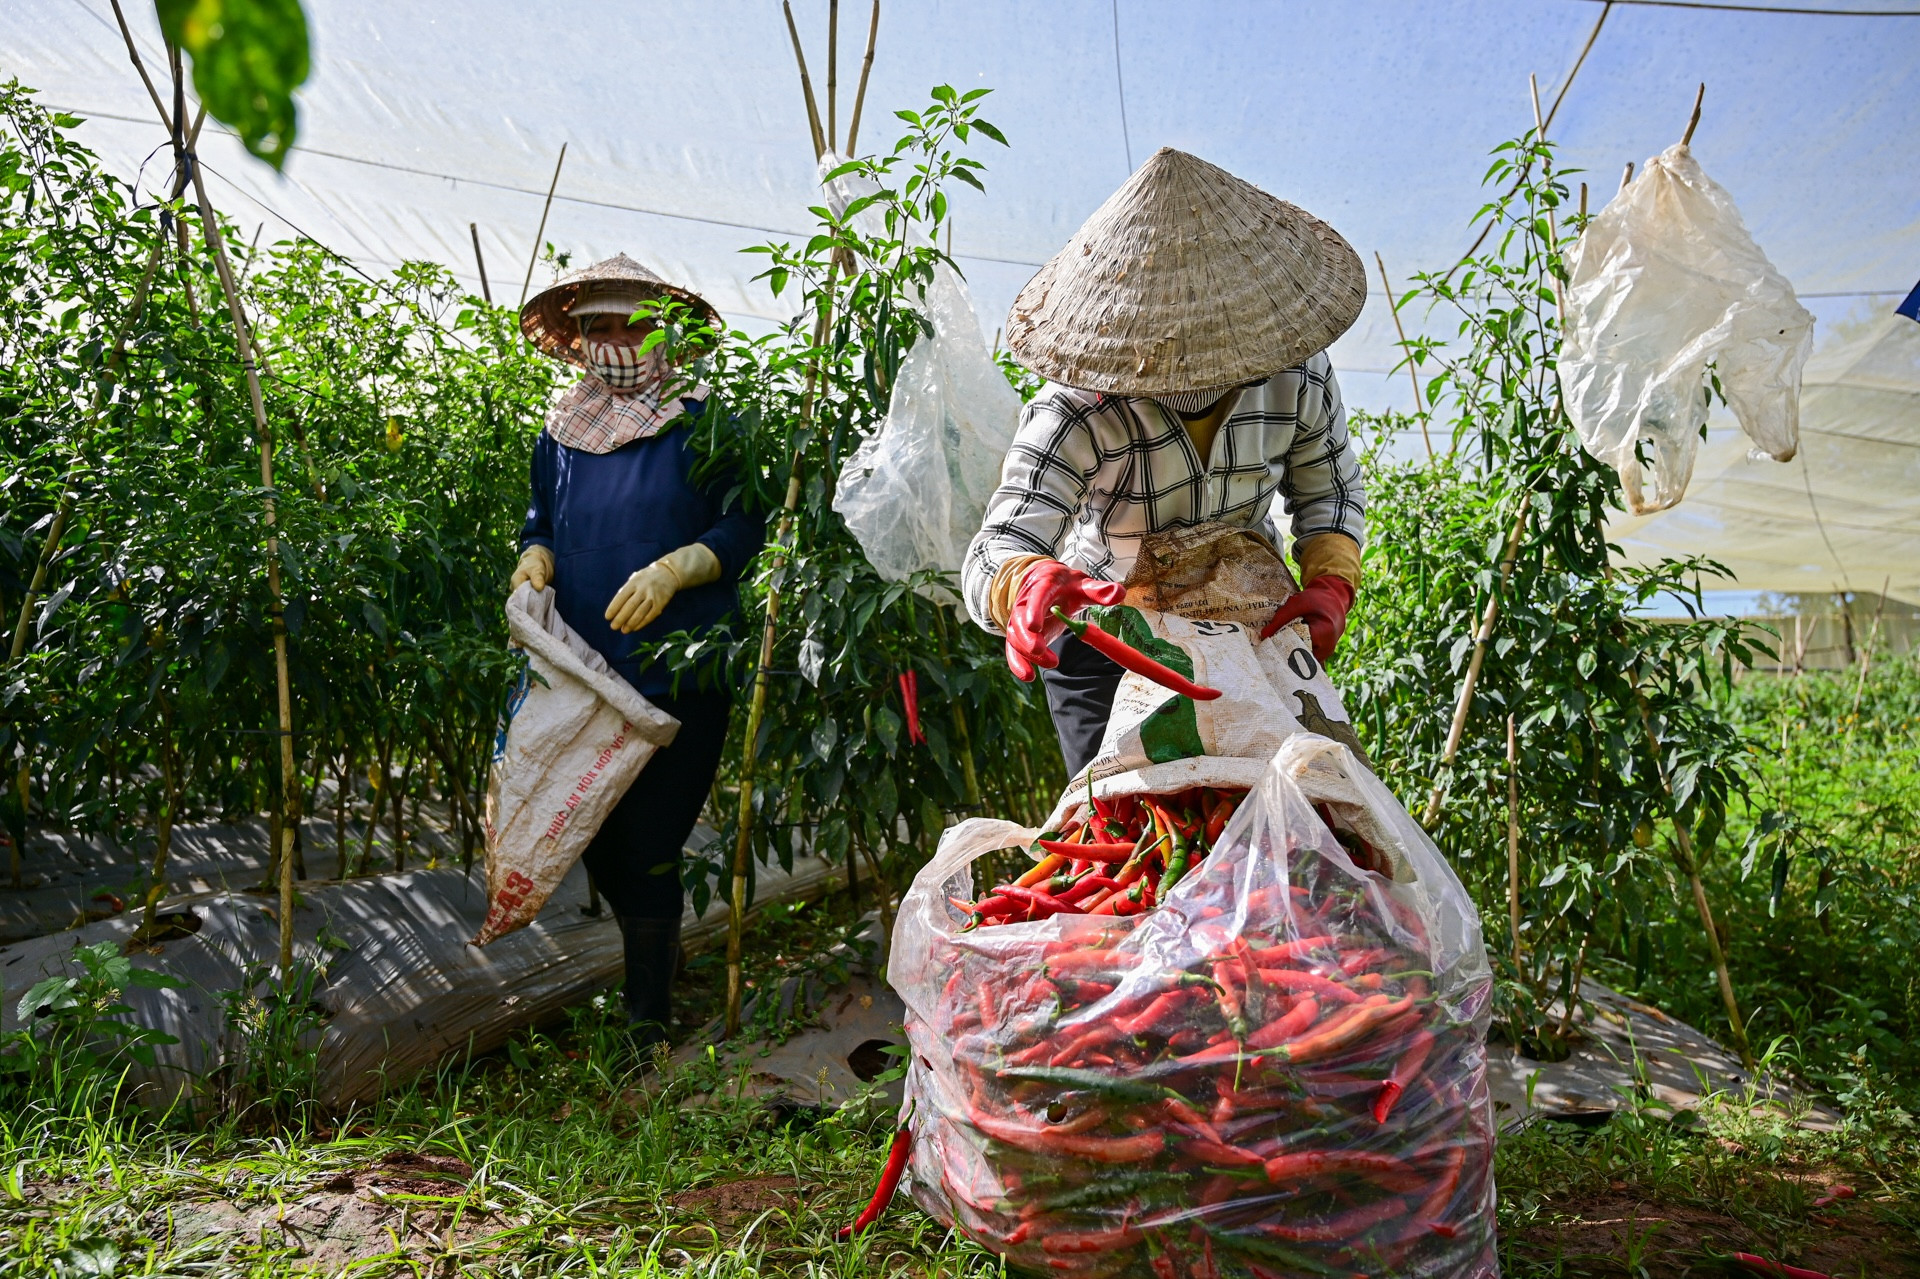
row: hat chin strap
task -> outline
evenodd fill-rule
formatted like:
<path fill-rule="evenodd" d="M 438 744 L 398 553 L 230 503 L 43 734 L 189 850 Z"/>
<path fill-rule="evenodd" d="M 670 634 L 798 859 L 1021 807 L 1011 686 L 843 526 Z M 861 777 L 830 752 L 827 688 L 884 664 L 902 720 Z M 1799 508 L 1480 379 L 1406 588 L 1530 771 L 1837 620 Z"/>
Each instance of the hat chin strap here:
<path fill-rule="evenodd" d="M 1226 396 L 1238 388 L 1238 384 L 1226 387 L 1195 391 L 1159 394 L 1148 397 L 1164 407 L 1184 416 L 1195 416 L 1205 412 Z"/>

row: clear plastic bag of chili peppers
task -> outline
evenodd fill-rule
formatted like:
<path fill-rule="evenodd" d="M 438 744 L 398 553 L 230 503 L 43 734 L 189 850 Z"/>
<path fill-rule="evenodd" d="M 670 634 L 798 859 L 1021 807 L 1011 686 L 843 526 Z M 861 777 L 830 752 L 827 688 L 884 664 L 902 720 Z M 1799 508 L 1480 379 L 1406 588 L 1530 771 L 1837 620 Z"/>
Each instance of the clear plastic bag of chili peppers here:
<path fill-rule="evenodd" d="M 1084 791 L 1046 835 L 1005 821 L 975 820 L 953 827 L 901 906 L 889 976 L 905 1000 L 912 1056 L 906 1083 L 912 1193 L 922 1207 L 1029 1272 L 1095 1276 L 1494 1276 L 1492 1128 L 1484 1060 L 1491 980 L 1475 912 L 1461 883 L 1394 797 L 1337 742 L 1308 733 L 1290 738 L 1256 780 L 1239 760 L 1192 759 L 1130 775 L 1143 792 Z M 1013 913 L 996 901 L 1020 885 L 975 885 L 972 865 L 989 851 L 1030 845 L 1044 859 Z M 1068 882 L 1096 872 L 1109 883 L 1082 895 Z M 1132 874 L 1135 860 L 1152 843 L 1145 874 Z M 1077 844 L 1097 847 L 1096 859 L 1071 856 Z"/>

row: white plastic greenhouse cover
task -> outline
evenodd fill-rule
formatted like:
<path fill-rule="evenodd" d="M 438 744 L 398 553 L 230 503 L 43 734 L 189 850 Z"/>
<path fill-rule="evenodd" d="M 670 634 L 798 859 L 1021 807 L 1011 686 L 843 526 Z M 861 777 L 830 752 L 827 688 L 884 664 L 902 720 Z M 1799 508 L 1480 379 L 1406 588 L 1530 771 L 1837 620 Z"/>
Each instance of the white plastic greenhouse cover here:
<path fill-rule="evenodd" d="M 1786 465 L 1751 457 L 1751 443 L 1726 414 L 1715 415 L 1699 454 L 1687 498 L 1676 508 L 1647 518 L 1622 520 L 1608 530 L 1633 560 L 1645 562 L 1666 555 L 1710 554 L 1733 570 L 1744 587 L 1782 592 L 1881 591 L 1920 604 L 1920 324 L 1896 314 L 1879 320 L 1810 359 L 1803 378 L 1800 454 Z"/>
<path fill-rule="evenodd" d="M 1412 272 L 1449 267 L 1471 240 L 1490 148 L 1530 127 L 1529 72 L 1550 107 L 1604 16 L 1552 126 L 1564 166 L 1587 170 L 1596 208 L 1612 195 L 1625 161 L 1642 162 L 1679 138 L 1698 82 L 1709 85 L 1693 151 L 1737 202 L 1754 237 L 1822 321 L 1892 307 L 1920 273 L 1920 227 L 1911 184 L 1920 162 L 1920 18 L 1742 12 L 1588 0 L 1202 0 L 1171 6 L 1142 0 L 884 0 L 860 149 L 887 148 L 900 131 L 893 110 L 922 105 L 932 84 L 993 88 L 982 109 L 1013 145 L 977 144 L 988 194 L 957 191 L 952 246 L 990 333 L 1020 286 L 1139 162 L 1165 143 L 1195 152 L 1332 222 L 1370 263 L 1381 253 L 1398 289 Z M 568 148 L 545 238 L 581 262 L 625 250 L 705 294 L 731 321 L 756 331 L 786 317 L 742 247 L 807 234 L 815 171 L 786 26 L 773 0 L 546 1 L 307 0 L 315 72 L 300 96 L 300 141 L 281 178 L 218 135 L 200 147 L 215 202 L 266 243 L 301 229 L 377 274 L 404 259 L 432 258 L 478 289 L 469 224 L 477 224 L 496 301 L 517 300 L 557 153 Z M 40 89 L 47 103 L 88 117 L 79 134 L 118 172 L 155 187 L 170 166 L 151 107 L 128 62 L 107 0 L 6 0 L 0 7 L 0 72 Z M 1376 269 L 1362 319 L 1332 350 L 1348 404 L 1375 409 L 1412 407 Z M 840 2 L 838 117 L 844 134 L 868 23 L 866 0 Z M 815 87 L 825 110 L 827 0 L 793 0 Z M 1876 462 L 1857 473 L 1852 495 L 1879 501 L 1882 474 L 1912 497 L 1912 470 Z M 161 65 L 150 0 L 122 0 L 151 68 Z M 1818 8 L 1913 8 L 1912 0 L 1821 0 Z M 1452 319 L 1433 317 L 1434 335 L 1451 335 Z"/>

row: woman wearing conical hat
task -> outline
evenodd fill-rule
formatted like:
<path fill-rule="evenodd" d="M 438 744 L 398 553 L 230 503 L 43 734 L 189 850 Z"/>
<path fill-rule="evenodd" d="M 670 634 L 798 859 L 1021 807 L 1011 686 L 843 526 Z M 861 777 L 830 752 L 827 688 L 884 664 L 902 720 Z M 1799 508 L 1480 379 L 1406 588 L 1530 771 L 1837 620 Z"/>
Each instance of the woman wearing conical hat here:
<path fill-rule="evenodd" d="M 678 859 L 712 785 L 725 739 L 730 706 L 729 690 L 674 689 L 670 671 L 636 650 L 670 632 L 708 630 L 734 609 L 739 576 L 764 543 L 764 522 L 723 499 L 728 483 L 696 484 L 687 426 L 710 408 L 707 388 L 691 384 L 667 342 L 642 353 L 641 344 L 658 326 L 656 304 L 677 300 L 698 321 L 716 321 L 711 306 L 623 254 L 573 273 L 528 302 L 520 313 L 523 333 L 545 353 L 584 369 L 584 377 L 558 397 L 534 446 L 530 503 L 512 584 L 555 589 L 560 615 L 645 697 L 681 721 L 675 739 L 651 758 L 584 852 L 584 861 L 618 920 L 625 948 L 626 1002 L 636 1042 L 643 1051 L 666 1037 L 684 901 Z"/>
<path fill-rule="evenodd" d="M 1262 634 L 1303 619 L 1323 661 L 1342 635 L 1359 576 L 1365 502 L 1360 473 L 1326 347 L 1357 319 L 1366 295 L 1365 272 L 1355 251 L 1326 223 L 1193 156 L 1165 147 L 1128 180 L 1020 292 L 1005 334 L 1015 356 L 1049 381 L 1028 406 L 962 573 L 968 609 L 979 625 L 1005 636 L 1007 662 L 1023 681 L 1040 671 L 1069 770 L 1079 773 L 1098 749 L 1122 671 L 1068 633 L 1051 610 L 1072 614 L 1091 603 L 1117 603 L 1144 536 L 1209 521 L 1252 526 L 1268 523 L 1277 500 L 1288 516 L 1302 591 L 1283 605 Z"/>

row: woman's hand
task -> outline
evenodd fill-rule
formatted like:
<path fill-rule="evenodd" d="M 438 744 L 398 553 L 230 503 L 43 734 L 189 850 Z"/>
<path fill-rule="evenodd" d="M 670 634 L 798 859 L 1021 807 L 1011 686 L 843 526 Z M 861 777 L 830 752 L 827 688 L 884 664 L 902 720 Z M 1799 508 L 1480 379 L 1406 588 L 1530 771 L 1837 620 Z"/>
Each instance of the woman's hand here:
<path fill-rule="evenodd" d="M 718 580 L 722 566 L 713 551 L 703 543 L 692 543 L 669 554 L 631 575 L 609 603 L 604 615 L 616 631 L 625 634 L 643 629 L 657 618 L 679 590 Z"/>
<path fill-rule="evenodd" d="M 517 589 L 523 583 L 530 583 L 535 591 L 545 590 L 553 577 L 554 561 L 551 549 L 535 543 L 523 550 L 510 581 L 510 592 Z"/>
<path fill-rule="evenodd" d="M 1055 607 L 1072 616 L 1091 604 L 1113 605 L 1125 598 L 1125 587 L 1121 583 L 1101 581 L 1056 560 L 1041 559 L 1025 570 L 1006 628 L 1005 653 L 1009 668 L 1022 682 L 1032 682 L 1039 668 L 1054 669 L 1059 660 L 1050 647 L 1068 628 L 1052 613 Z"/>

